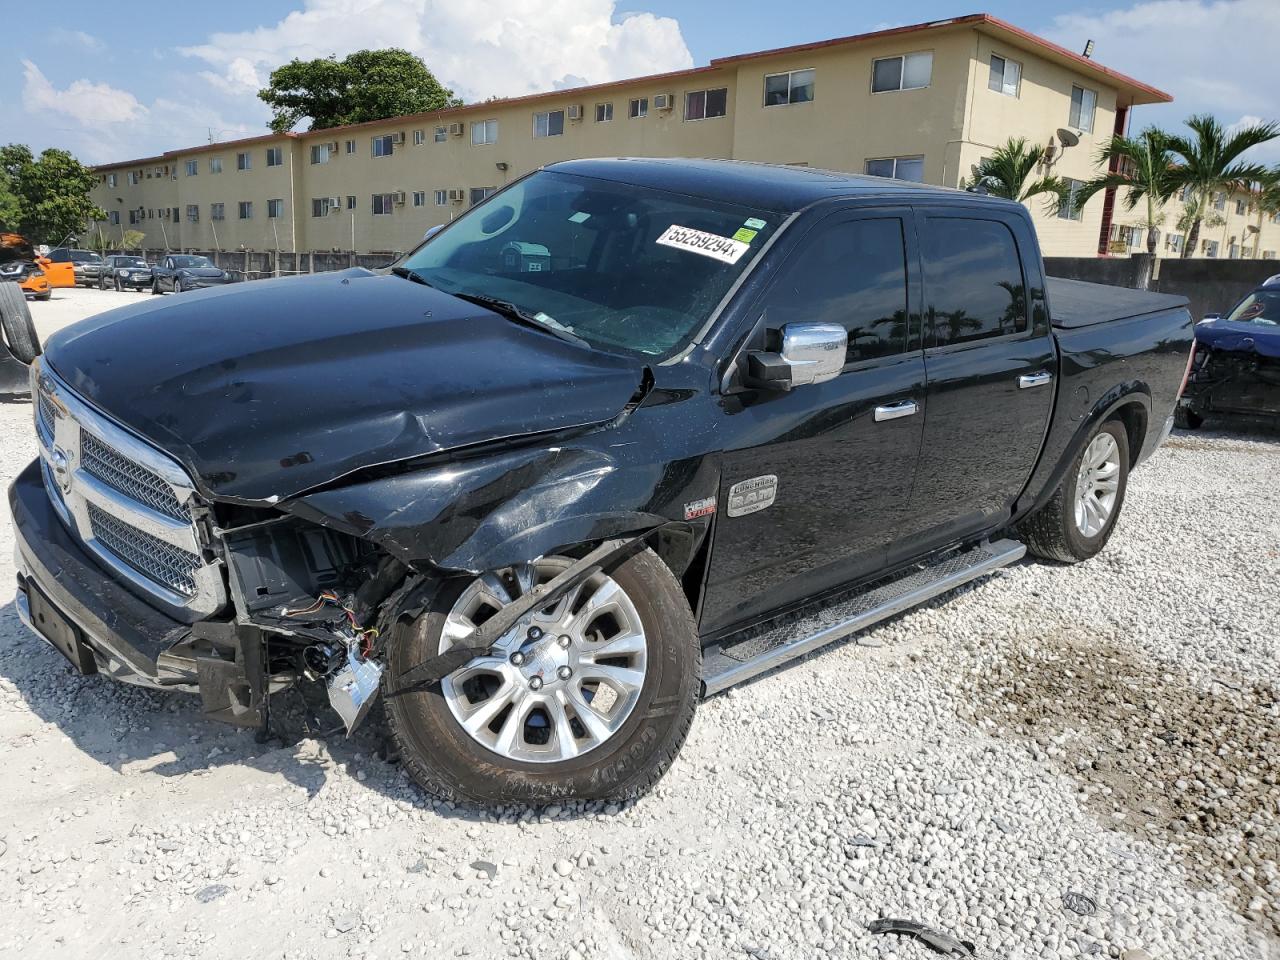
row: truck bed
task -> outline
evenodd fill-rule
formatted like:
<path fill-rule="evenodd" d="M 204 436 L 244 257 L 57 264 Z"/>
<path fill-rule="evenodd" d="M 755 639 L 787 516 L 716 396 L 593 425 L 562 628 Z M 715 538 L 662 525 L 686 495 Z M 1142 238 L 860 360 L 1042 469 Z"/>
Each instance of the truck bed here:
<path fill-rule="evenodd" d="M 1145 291 L 1075 280 L 1046 277 L 1046 287 L 1052 325 L 1057 328 L 1072 329 L 1136 317 L 1188 306 L 1189 302 L 1186 297 Z"/>

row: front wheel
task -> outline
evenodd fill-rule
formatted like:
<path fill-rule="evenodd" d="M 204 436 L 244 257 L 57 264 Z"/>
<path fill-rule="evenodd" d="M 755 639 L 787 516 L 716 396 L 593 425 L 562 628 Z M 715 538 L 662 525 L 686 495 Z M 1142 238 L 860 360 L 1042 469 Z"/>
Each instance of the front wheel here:
<path fill-rule="evenodd" d="M 689 606 L 674 575 L 651 550 L 643 550 L 608 570 L 594 573 L 551 606 L 531 613 L 484 656 L 426 689 L 399 691 L 395 680 L 414 665 L 461 642 L 487 618 L 538 584 L 547 582 L 573 562 L 567 557 L 548 557 L 448 586 L 402 641 L 390 647 L 386 677 L 387 715 L 391 733 L 409 773 L 427 792 L 447 800 L 486 803 L 540 803 L 563 800 L 627 799 L 644 793 L 671 765 L 690 728 L 700 686 L 701 653 Z"/>
<path fill-rule="evenodd" d="M 1093 557 L 1105 546 L 1113 530 L 1124 501 L 1129 469 L 1128 437 L 1123 424 L 1117 421 L 1109 421 L 1100 425 L 1090 438 L 1052 498 L 1038 511 L 1020 524 L 1019 529 L 1030 552 L 1039 557 L 1069 563 L 1076 563 Z"/>
<path fill-rule="evenodd" d="M 152 286 L 151 291 L 152 295 L 160 295 L 161 293 L 160 285 L 158 280 L 154 280 Z"/>

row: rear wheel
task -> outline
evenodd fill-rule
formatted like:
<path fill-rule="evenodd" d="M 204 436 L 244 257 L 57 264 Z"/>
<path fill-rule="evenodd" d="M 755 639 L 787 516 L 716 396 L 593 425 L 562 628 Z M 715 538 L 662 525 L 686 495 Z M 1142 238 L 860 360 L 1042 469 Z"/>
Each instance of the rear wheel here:
<path fill-rule="evenodd" d="M 656 555 L 648 549 L 588 578 L 553 605 L 528 615 L 484 656 L 427 689 L 399 693 L 394 679 L 416 664 L 462 641 L 488 618 L 538 583 L 545 583 L 573 562 L 567 557 L 552 557 L 494 572 L 445 590 L 433 610 L 420 617 L 408 639 L 392 647 L 387 661 L 387 714 L 391 732 L 408 771 L 426 791 L 451 801 L 540 803 L 552 800 L 630 798 L 647 791 L 672 762 L 690 728 L 700 685 L 700 651 L 689 607 L 675 577 Z"/>
<path fill-rule="evenodd" d="M 1188 407 L 1179 406 L 1175 410 L 1175 425 L 1181 429 L 1192 430 L 1198 430 L 1203 424 L 1204 420 L 1203 416 Z"/>
<path fill-rule="evenodd" d="M 1127 433 L 1119 421 L 1109 421 L 1100 425 L 1088 441 L 1060 486 L 1048 503 L 1021 524 L 1019 530 L 1030 552 L 1040 557 L 1068 563 L 1080 562 L 1097 554 L 1108 541 L 1123 505 L 1129 468 L 1129 453 Z"/>
<path fill-rule="evenodd" d="M 39 341 L 25 296 L 17 283 L 7 282 L 0 282 L 0 328 L 3 332 L 4 340 L 13 356 L 25 363 L 31 363 L 40 352 Z"/>

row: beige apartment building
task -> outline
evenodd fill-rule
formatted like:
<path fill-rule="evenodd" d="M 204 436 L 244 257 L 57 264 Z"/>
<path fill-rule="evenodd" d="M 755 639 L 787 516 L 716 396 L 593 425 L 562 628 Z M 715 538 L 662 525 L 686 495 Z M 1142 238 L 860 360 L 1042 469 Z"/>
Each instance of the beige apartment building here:
<path fill-rule="evenodd" d="M 1219 191 L 1213 195 L 1199 233 L 1194 257 L 1230 259 L 1276 259 L 1280 244 L 1280 213 L 1273 214 L 1262 211 L 1251 193 Z M 1148 224 L 1145 202 L 1141 202 L 1130 212 L 1120 197 L 1116 204 L 1113 220 L 1108 231 L 1108 252 L 1114 255 L 1146 252 Z M 1190 194 L 1182 192 L 1158 209 L 1155 216 L 1156 254 L 1162 257 L 1179 257 L 1187 240 L 1187 230 L 1178 226 Z"/>
<path fill-rule="evenodd" d="M 982 157 L 1012 136 L 1054 145 L 1053 160 L 1040 171 L 1083 182 L 1096 174 L 1097 145 L 1126 126 L 1133 106 L 1170 101 L 1169 95 L 988 15 L 971 16 L 717 59 L 692 69 L 324 130 L 258 137 L 170 151 L 160 156 L 101 165 L 94 200 L 110 213 L 103 230 L 142 229 L 148 249 L 394 252 L 412 248 L 428 228 L 448 221 L 493 191 L 545 164 L 572 158 L 603 156 L 686 156 L 797 164 L 959 186 Z M 1114 228 L 1133 224 L 1128 215 L 1111 223 L 1112 199 L 1099 194 L 1078 210 L 1046 210 L 1041 197 L 1030 202 L 1047 256 L 1090 256 L 1109 243 Z"/>

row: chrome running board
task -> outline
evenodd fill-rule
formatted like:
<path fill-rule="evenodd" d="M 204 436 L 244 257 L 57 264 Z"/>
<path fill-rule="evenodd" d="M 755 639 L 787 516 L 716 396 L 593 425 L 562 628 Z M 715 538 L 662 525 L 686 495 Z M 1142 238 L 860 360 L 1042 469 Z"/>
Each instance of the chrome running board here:
<path fill-rule="evenodd" d="M 836 600 L 807 614 L 792 615 L 780 623 L 769 624 L 728 637 L 703 657 L 703 696 L 707 698 L 817 649 L 891 617 L 1019 560 L 1027 551 L 1023 544 L 1009 539 L 983 544 L 965 552 L 947 554 L 933 563 L 916 565 L 892 580 Z"/>

